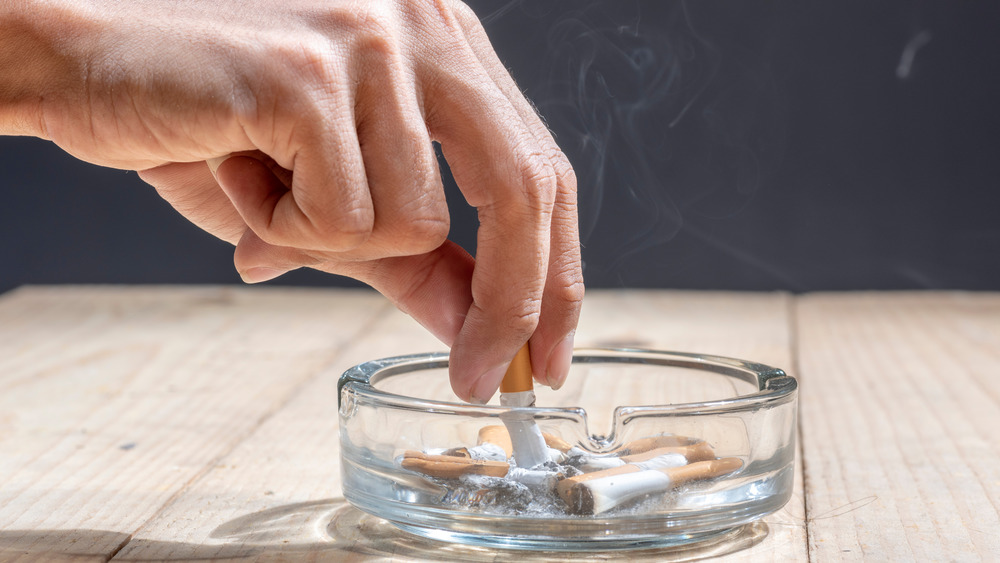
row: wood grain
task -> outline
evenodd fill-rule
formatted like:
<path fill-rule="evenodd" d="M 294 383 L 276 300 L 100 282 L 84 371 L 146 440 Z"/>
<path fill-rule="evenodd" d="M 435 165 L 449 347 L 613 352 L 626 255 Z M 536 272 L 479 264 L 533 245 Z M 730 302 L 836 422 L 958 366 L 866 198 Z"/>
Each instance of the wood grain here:
<path fill-rule="evenodd" d="M 207 288 L 29 288 L 6 295 L 0 301 L 0 411 L 3 415 L 0 443 L 0 557 L 107 559 L 127 542 L 132 533 L 214 465 L 263 422 L 275 414 L 303 384 L 323 369 L 388 306 L 373 292 L 330 293 L 305 290 L 268 291 Z"/>
<path fill-rule="evenodd" d="M 289 561 L 310 560 L 365 561 L 451 561 L 580 560 L 582 555 L 526 554 L 452 546 L 412 537 L 345 504 L 338 490 L 339 468 L 335 404 L 336 376 L 353 363 L 383 356 L 442 349 L 423 329 L 399 313 L 385 314 L 366 336 L 353 343 L 335 363 L 335 367 L 303 388 L 292 401 L 178 496 L 156 518 L 140 529 L 115 558 L 123 561 L 215 558 L 223 560 Z M 649 293 L 641 298 L 632 314 L 619 316 L 622 296 L 615 293 L 591 292 L 581 325 L 582 345 L 607 344 L 608 339 L 626 340 L 638 327 L 647 327 L 643 341 L 633 344 L 660 345 L 672 341 L 681 346 L 717 347 L 716 353 L 755 355 L 773 362 L 788 361 L 787 296 L 763 295 L 740 299 L 737 295 Z M 805 558 L 804 523 L 781 513 L 722 544 L 696 550 L 632 554 L 636 560 L 656 561 L 717 555 L 739 550 L 732 558 Z M 608 555 L 596 553 L 592 559 L 605 560 Z M 714 314 L 714 322 L 703 318 Z"/>
<path fill-rule="evenodd" d="M 610 554 L 529 554 L 465 548 L 412 537 L 345 504 L 340 493 L 335 391 L 338 374 L 354 363 L 382 356 L 444 349 L 422 329 L 372 292 L 201 288 L 30 288 L 0 297 L 0 560 L 107 560 L 408 561 L 606 560 Z M 636 561 L 686 560 L 716 556 L 724 560 L 831 560 L 970 561 L 1000 559 L 1000 309 L 1000 294 L 946 293 L 763 294 L 627 290 L 589 292 L 577 337 L 577 346 L 635 346 L 735 356 L 786 368 L 801 379 L 802 468 L 793 500 L 785 509 L 719 544 L 683 550 L 630 553 Z M 596 411 L 634 396 L 635 389 L 619 389 L 589 407 Z M 588 393 L 572 380 L 557 395 L 540 388 L 539 398 Z"/>
<path fill-rule="evenodd" d="M 803 434 L 810 549 L 813 560 L 976 561 L 1000 558 L 1000 391 L 1000 295 L 951 293 L 808 295 L 798 299 L 798 348 L 802 385 L 801 422 Z"/>

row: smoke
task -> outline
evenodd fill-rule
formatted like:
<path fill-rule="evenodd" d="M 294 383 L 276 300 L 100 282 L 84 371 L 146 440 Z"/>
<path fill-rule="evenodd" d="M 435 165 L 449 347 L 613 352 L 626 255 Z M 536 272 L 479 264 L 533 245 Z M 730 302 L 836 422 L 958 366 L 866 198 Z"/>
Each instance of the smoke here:
<path fill-rule="evenodd" d="M 931 34 L 926 30 L 921 30 L 912 37 L 903 48 L 900 59 L 896 69 L 896 76 L 901 80 L 909 79 L 917 52 L 931 40 Z"/>
<path fill-rule="evenodd" d="M 753 50 L 729 38 L 729 29 L 702 29 L 704 20 L 738 28 L 746 24 L 738 16 L 701 17 L 685 2 L 604 1 L 593 2 L 530 0 L 491 5 L 482 20 L 488 25 L 503 19 L 525 27 L 523 34 L 543 33 L 543 46 L 527 66 L 543 69 L 528 92 L 574 165 L 578 177 L 581 238 L 588 271 L 618 272 L 624 261 L 673 240 L 682 232 L 696 238 L 712 237 L 713 230 L 704 221 L 732 217 L 745 209 L 780 158 L 781 120 L 775 118 L 773 84 L 764 64 L 745 54 Z M 707 240 L 718 251 L 735 246 Z"/>

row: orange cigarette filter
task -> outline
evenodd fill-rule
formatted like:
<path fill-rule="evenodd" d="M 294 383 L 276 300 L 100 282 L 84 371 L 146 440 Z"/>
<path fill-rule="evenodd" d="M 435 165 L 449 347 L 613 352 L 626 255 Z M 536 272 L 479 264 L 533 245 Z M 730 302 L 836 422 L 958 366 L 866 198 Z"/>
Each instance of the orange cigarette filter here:
<path fill-rule="evenodd" d="M 531 363 L 529 347 L 526 342 L 523 347 L 519 350 L 510 364 L 500 385 L 500 393 L 515 393 L 529 391 L 533 391 L 533 384 Z"/>

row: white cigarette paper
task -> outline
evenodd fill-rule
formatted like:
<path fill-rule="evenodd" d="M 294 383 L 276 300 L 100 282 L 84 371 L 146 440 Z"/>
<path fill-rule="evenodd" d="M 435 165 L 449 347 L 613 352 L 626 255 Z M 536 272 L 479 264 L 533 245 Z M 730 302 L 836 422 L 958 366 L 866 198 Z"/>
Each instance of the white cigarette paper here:
<path fill-rule="evenodd" d="M 645 468 L 636 463 L 565 479 L 559 482 L 557 486 L 558 493 L 572 512 L 580 514 L 598 514 L 649 495 L 660 494 L 689 481 L 709 479 L 732 473 L 742 467 L 742 461 L 737 458 L 724 458 L 715 460 L 701 461 L 681 466 L 650 469 L 647 463 Z"/>
<path fill-rule="evenodd" d="M 507 428 L 512 445 L 514 462 L 518 467 L 529 469 L 536 467 L 550 461 L 549 449 L 539 428 L 530 414 L 521 412 L 508 411 L 500 415 L 501 420 Z M 500 399 L 501 405 L 512 407 L 534 406 L 534 391 L 528 391 L 515 393 L 501 393 Z"/>
<path fill-rule="evenodd" d="M 591 494 L 593 514 L 599 514 L 620 505 L 652 493 L 669 490 L 673 481 L 668 474 L 654 470 L 645 470 L 640 472 L 620 474 L 588 481 L 586 486 Z"/>
<path fill-rule="evenodd" d="M 472 459 L 479 460 L 502 461 L 507 461 L 507 456 L 506 452 L 502 447 L 495 444 L 485 443 L 480 445 L 473 447 L 467 449 L 469 455 Z"/>

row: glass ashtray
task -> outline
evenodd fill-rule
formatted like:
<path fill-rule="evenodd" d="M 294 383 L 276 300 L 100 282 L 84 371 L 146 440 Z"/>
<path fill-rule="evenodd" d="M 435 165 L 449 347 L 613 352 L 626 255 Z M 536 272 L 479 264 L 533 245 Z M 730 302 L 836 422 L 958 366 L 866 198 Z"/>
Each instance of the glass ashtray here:
<path fill-rule="evenodd" d="M 456 402 L 447 377 L 448 354 L 432 353 L 375 360 L 350 368 L 340 379 L 339 409 L 343 492 L 349 503 L 408 532 L 433 539 L 494 547 L 569 551 L 627 549 L 673 546 L 715 538 L 781 508 L 792 495 L 798 382 L 779 369 L 726 357 L 634 349 L 577 349 L 567 383 L 558 391 L 536 386 L 537 407 L 479 406 Z M 504 422 L 514 415 L 531 418 L 544 435 L 551 461 L 533 471 L 521 470 L 512 457 Z"/>

